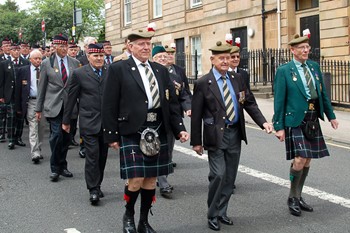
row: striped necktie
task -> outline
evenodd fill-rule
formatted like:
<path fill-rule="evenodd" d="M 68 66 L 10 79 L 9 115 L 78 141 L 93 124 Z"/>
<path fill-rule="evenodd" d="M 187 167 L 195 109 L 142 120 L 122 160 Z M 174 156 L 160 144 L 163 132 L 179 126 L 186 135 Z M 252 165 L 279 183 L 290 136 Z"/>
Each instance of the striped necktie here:
<path fill-rule="evenodd" d="M 62 80 L 64 84 L 66 83 L 67 79 L 67 73 L 66 68 L 64 64 L 64 60 L 62 58 L 61 61 L 61 68 Z"/>
<path fill-rule="evenodd" d="M 37 67 L 35 68 L 36 74 L 36 82 L 38 88 L 38 83 L 40 79 L 40 71 L 39 67 Z"/>
<path fill-rule="evenodd" d="M 226 116 L 229 121 L 232 122 L 235 116 L 235 114 L 233 102 L 229 89 L 227 84 L 226 77 L 227 76 L 222 76 L 223 84 L 223 89 L 224 101 L 226 109 Z"/>
<path fill-rule="evenodd" d="M 317 93 L 312 81 L 312 78 L 306 66 L 306 64 L 302 64 L 303 69 L 305 77 L 307 84 L 308 87 L 310 91 L 311 99 L 317 99 L 318 97 Z"/>
<path fill-rule="evenodd" d="M 156 80 L 153 74 L 149 68 L 147 64 L 143 63 L 140 64 L 145 68 L 145 73 L 150 85 L 150 90 L 153 102 L 153 108 L 159 108 L 160 106 L 160 98 L 158 90 L 156 83 Z"/>

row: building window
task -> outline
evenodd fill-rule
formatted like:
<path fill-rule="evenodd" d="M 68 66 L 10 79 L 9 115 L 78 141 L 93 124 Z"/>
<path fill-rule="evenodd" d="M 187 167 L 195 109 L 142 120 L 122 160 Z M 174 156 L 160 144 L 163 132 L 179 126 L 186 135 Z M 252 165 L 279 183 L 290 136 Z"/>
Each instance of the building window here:
<path fill-rule="evenodd" d="M 162 17 L 162 0 L 153 0 L 153 17 L 156 18 Z"/>
<path fill-rule="evenodd" d="M 124 25 L 127 25 L 131 23 L 131 0 L 124 0 Z"/>
<path fill-rule="evenodd" d="M 201 53 L 201 38 L 198 36 L 194 37 L 191 37 L 191 75 L 195 76 L 196 71 L 198 71 L 198 75 L 201 75 L 202 73 Z M 197 57 L 196 54 L 196 50 L 197 52 Z M 196 66 L 197 64 L 197 68 L 196 70 Z"/>
<path fill-rule="evenodd" d="M 202 0 L 190 0 L 190 8 L 194 8 L 199 6 L 202 5 Z"/>
<path fill-rule="evenodd" d="M 297 12 L 299 10 L 304 10 L 308 9 L 315 8 L 319 7 L 319 0 L 298 0 L 294 3 L 296 3 L 296 8 Z"/>

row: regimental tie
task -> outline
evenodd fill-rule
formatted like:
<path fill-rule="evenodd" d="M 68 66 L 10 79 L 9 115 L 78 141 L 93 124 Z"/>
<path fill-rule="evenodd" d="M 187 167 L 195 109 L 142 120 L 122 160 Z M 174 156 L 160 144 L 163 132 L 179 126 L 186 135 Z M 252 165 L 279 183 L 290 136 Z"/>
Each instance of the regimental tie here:
<path fill-rule="evenodd" d="M 39 67 L 37 67 L 35 68 L 36 74 L 36 82 L 38 88 L 38 84 L 40 79 L 40 71 Z"/>
<path fill-rule="evenodd" d="M 306 81 L 310 91 L 311 99 L 317 99 L 318 97 L 317 93 L 312 81 L 312 78 L 306 66 L 306 64 L 302 64 L 303 69 Z"/>
<path fill-rule="evenodd" d="M 14 60 L 14 64 L 17 65 L 18 65 L 18 58 L 15 58 Z"/>
<path fill-rule="evenodd" d="M 66 83 L 67 79 L 67 73 L 66 68 L 64 64 L 64 60 L 62 58 L 61 61 L 61 70 L 62 80 L 64 84 Z"/>
<path fill-rule="evenodd" d="M 107 61 L 106 59 L 107 62 L 106 62 L 108 65 L 111 64 L 110 60 L 110 56 L 106 56 Z"/>
<path fill-rule="evenodd" d="M 223 84 L 223 89 L 224 101 L 226 109 L 226 113 L 227 119 L 231 122 L 232 122 L 235 116 L 235 114 L 233 102 L 229 89 L 227 83 L 226 76 L 222 76 Z"/>
<path fill-rule="evenodd" d="M 143 63 L 140 64 L 145 68 L 145 72 L 146 76 L 148 79 L 150 86 L 150 90 L 153 102 L 153 108 L 159 108 L 160 106 L 160 98 L 158 89 L 156 84 L 156 80 L 153 74 L 149 68 L 147 64 Z"/>
<path fill-rule="evenodd" d="M 101 70 L 99 69 L 95 69 L 95 72 L 100 79 L 101 76 Z"/>

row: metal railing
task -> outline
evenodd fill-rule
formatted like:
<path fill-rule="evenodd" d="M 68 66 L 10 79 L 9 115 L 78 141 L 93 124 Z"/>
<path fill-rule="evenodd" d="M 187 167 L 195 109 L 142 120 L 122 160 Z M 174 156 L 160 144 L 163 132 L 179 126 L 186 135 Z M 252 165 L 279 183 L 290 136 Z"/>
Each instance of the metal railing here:
<path fill-rule="evenodd" d="M 250 75 L 250 82 L 252 86 L 263 85 L 273 85 L 273 82 L 277 67 L 291 60 L 292 58 L 292 54 L 289 49 L 268 49 L 264 51 L 262 50 L 250 50 L 242 49 L 240 67 L 246 70 Z M 316 50 L 310 54 L 308 58 L 319 63 L 322 72 L 327 74 L 327 78 L 330 78 L 330 86 L 326 89 L 330 91 L 329 95 L 333 104 L 345 107 L 350 108 L 350 61 L 340 61 L 320 59 L 320 53 Z M 177 54 L 177 63 L 180 63 L 182 67 L 186 68 L 186 73 L 189 79 L 189 83 L 193 83 L 198 77 L 198 70 L 197 66 L 199 57 L 197 54 Z M 264 64 L 266 66 L 266 76 L 263 75 Z M 201 73 L 205 74 L 206 70 Z M 264 63 L 264 57 L 266 62 Z"/>

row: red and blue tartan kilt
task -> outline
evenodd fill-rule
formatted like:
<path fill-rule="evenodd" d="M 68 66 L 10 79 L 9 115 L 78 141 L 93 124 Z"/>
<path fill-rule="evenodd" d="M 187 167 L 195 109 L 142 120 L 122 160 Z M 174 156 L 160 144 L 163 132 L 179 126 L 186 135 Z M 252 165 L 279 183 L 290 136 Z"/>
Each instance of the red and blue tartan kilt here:
<path fill-rule="evenodd" d="M 319 131 L 317 136 L 312 140 L 308 140 L 304 135 L 302 131 L 301 126 L 295 127 L 288 127 L 285 129 L 286 137 L 285 141 L 286 149 L 286 159 L 289 160 L 293 159 L 298 156 L 305 158 L 321 158 L 330 155 L 326 146 L 321 129 L 319 124 L 318 115 L 317 111 L 308 111 L 305 116 L 303 122 L 312 120 L 317 122 L 319 126 Z"/>
<path fill-rule="evenodd" d="M 158 132 L 161 145 L 159 154 L 153 157 L 145 156 L 142 152 L 139 145 L 140 141 L 141 135 L 140 133 L 124 136 L 121 137 L 120 158 L 120 174 L 122 179 L 126 179 L 140 177 L 154 177 L 171 174 L 173 171 L 173 167 L 168 147 L 167 138 L 165 128 L 162 124 L 157 131 Z M 152 128 L 156 129 L 159 124 L 158 125 Z"/>

